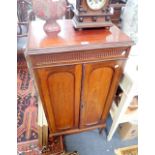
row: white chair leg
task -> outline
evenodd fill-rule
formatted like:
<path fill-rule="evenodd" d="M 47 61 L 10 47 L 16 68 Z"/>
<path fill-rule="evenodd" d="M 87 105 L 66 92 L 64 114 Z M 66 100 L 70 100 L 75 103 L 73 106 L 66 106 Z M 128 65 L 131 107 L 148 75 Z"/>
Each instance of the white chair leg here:
<path fill-rule="evenodd" d="M 119 124 L 119 121 L 112 123 L 112 125 L 109 132 L 107 139 L 109 142 L 112 138 L 112 137 L 116 130 Z"/>
<path fill-rule="evenodd" d="M 131 97 L 130 97 L 132 94 L 133 93 L 129 93 L 129 98 L 128 96 L 127 98 L 124 94 L 121 99 L 120 104 L 114 116 L 113 122 L 109 133 L 107 139 L 109 141 L 110 141 L 119 124 L 123 122 L 121 122 L 122 117 L 124 114 L 127 108 L 130 103 Z"/>

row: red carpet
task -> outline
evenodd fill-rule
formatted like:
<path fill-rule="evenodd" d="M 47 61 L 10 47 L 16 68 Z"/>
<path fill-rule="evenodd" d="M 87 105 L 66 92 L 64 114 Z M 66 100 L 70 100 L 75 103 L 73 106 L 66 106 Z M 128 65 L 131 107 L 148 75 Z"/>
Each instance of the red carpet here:
<path fill-rule="evenodd" d="M 33 147 L 36 147 L 38 142 L 38 135 L 37 116 L 37 96 L 33 86 L 33 82 L 31 77 L 28 71 L 27 65 L 25 60 L 24 56 L 20 55 L 17 59 L 17 137 L 18 147 L 18 151 L 27 151 Z"/>

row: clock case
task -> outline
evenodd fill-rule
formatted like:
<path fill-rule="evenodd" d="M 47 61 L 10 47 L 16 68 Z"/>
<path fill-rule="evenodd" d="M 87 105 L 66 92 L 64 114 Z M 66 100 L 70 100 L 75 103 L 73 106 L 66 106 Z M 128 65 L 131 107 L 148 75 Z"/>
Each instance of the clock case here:
<path fill-rule="evenodd" d="M 76 0 L 76 5 L 73 5 L 72 10 L 74 12 L 74 16 L 72 20 L 73 24 L 75 29 L 88 28 L 96 28 L 103 27 L 108 28 L 112 26 L 114 24 L 112 24 L 110 16 L 113 15 L 112 8 L 110 8 L 110 5 L 109 0 L 107 0 L 102 8 L 98 10 L 94 10 L 90 9 L 88 5 L 87 4 L 86 0 Z"/>

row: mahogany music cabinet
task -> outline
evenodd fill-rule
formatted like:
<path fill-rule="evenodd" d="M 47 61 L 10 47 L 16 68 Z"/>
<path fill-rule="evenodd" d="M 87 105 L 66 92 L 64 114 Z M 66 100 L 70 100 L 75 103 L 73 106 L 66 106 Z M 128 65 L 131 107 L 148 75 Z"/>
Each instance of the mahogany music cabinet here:
<path fill-rule="evenodd" d="M 57 36 L 49 37 L 43 32 L 43 21 L 37 20 L 39 21 L 31 21 L 29 28 L 29 33 L 27 50 L 25 53 L 29 67 L 33 74 L 43 106 L 47 120 L 51 136 L 55 136 L 76 133 L 99 128 L 104 128 L 106 119 L 108 115 L 113 99 L 115 93 L 127 59 L 130 49 L 133 44 L 129 37 L 119 30 L 116 26 L 112 26 L 109 30 L 103 28 L 95 29 L 90 29 L 78 31 L 74 30 L 71 20 L 59 20 L 59 24 L 61 25 L 61 31 Z"/>

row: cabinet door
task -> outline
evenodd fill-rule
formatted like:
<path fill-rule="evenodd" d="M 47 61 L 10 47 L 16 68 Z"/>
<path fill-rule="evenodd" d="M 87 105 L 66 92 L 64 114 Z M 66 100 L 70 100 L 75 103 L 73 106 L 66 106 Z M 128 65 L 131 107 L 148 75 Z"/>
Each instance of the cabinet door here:
<path fill-rule="evenodd" d="M 118 85 L 119 80 L 122 73 L 123 68 L 124 64 L 124 61 L 110 61 L 106 62 L 88 64 L 85 64 L 83 67 L 84 72 L 83 77 L 82 99 L 81 106 L 81 111 L 80 126 L 81 128 L 88 127 L 92 125 L 98 125 L 102 123 L 105 123 L 106 118 L 110 108 L 114 94 Z"/>
<path fill-rule="evenodd" d="M 74 65 L 72 66 L 67 66 L 53 67 L 38 69 L 35 70 L 35 74 L 40 94 L 42 100 L 45 113 L 48 123 L 50 129 L 53 133 L 57 132 L 71 129 L 78 128 L 79 122 L 79 112 L 80 98 L 81 80 L 82 66 L 80 65 Z"/>

